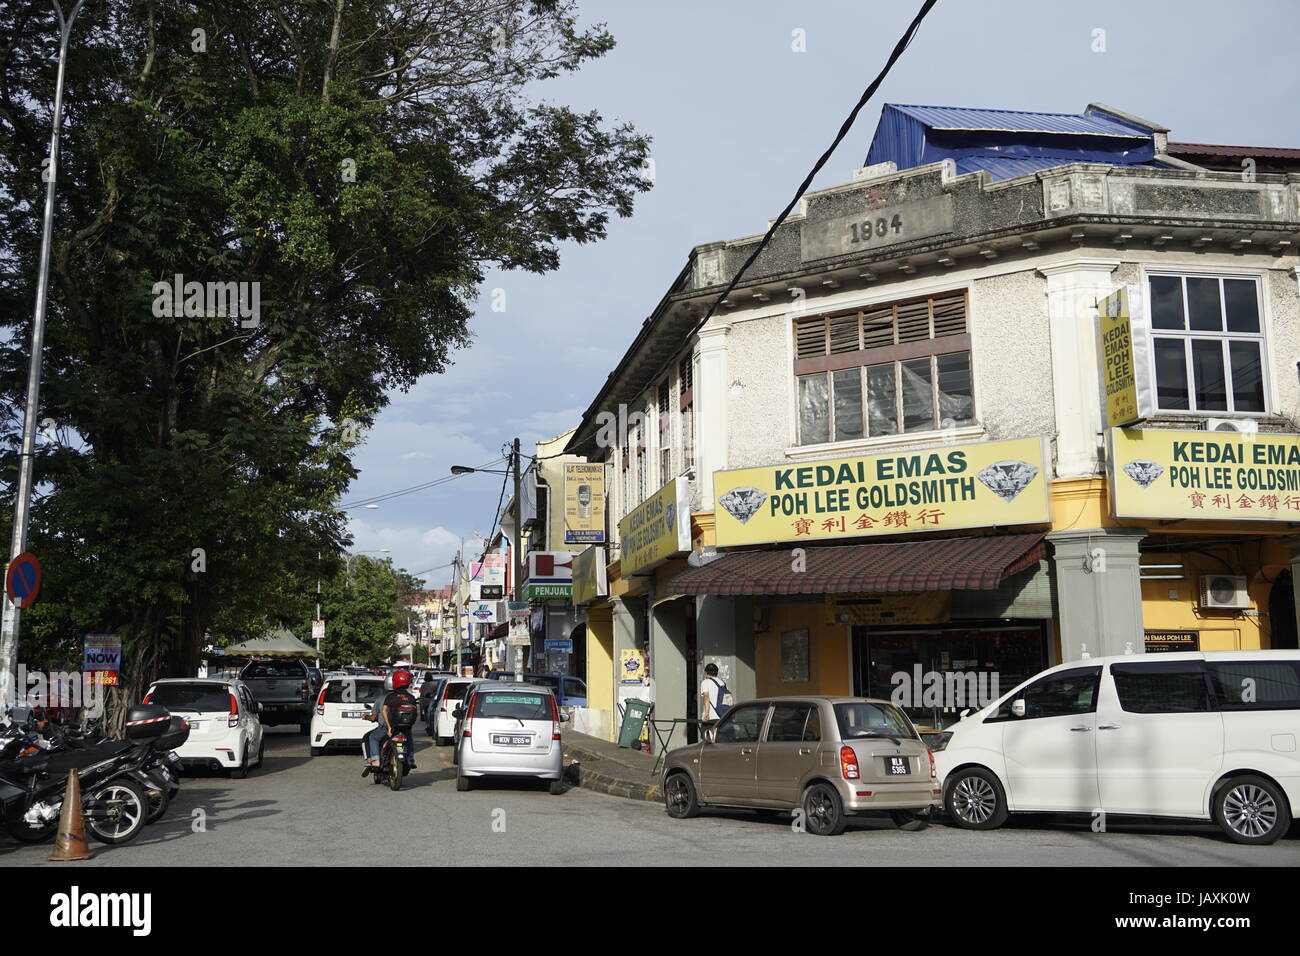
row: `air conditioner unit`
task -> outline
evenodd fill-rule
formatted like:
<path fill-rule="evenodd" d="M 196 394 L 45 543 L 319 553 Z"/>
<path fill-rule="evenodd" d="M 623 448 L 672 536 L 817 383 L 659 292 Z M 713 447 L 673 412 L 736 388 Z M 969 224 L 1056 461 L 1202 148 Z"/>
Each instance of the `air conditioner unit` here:
<path fill-rule="evenodd" d="M 1201 575 L 1200 607 L 1204 609 L 1247 609 L 1252 606 L 1247 590 L 1247 578 L 1243 576 L 1220 574 Z"/>
<path fill-rule="evenodd" d="M 1232 432 L 1243 434 L 1256 434 L 1258 430 L 1258 423 L 1252 420 L 1242 419 L 1223 419 L 1211 418 L 1206 420 L 1205 431 Z"/>

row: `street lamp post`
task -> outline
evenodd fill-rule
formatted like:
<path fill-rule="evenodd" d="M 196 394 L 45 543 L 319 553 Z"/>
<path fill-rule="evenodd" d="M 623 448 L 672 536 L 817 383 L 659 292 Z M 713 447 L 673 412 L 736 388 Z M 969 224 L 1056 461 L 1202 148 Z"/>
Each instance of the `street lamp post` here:
<path fill-rule="evenodd" d="M 59 20 L 60 41 L 47 176 L 31 343 L 31 350 L 18 479 L 14 504 L 14 522 L 11 543 L 11 558 L 26 550 L 30 506 L 35 438 L 41 379 L 43 344 L 57 179 L 65 70 L 70 32 L 84 0 L 77 0 L 66 19 L 58 0 L 51 0 Z M 16 698 L 14 694 L 16 676 L 20 610 L 13 602 L 4 599 L 3 617 L 0 632 L 0 708 Z"/>

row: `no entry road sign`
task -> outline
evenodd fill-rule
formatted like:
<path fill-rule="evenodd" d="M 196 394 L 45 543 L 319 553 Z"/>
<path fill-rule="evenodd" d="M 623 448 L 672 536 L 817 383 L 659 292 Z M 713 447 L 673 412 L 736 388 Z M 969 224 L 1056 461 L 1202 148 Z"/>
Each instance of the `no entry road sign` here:
<path fill-rule="evenodd" d="M 42 576 L 42 567 L 36 556 L 28 552 L 24 552 L 11 559 L 6 573 L 5 584 L 7 597 L 19 608 L 24 609 L 34 603 L 40 588 Z"/>

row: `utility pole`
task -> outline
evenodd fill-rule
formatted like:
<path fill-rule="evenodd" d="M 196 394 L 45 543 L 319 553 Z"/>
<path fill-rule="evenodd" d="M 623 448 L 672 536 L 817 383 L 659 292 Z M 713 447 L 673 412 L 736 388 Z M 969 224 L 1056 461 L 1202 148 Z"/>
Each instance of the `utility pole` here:
<path fill-rule="evenodd" d="M 66 19 L 58 0 L 51 0 L 59 20 L 60 42 L 53 109 L 51 143 L 46 171 L 47 181 L 31 342 L 31 350 L 18 479 L 14 503 L 14 521 L 10 559 L 26 550 L 32 482 L 34 449 L 41 379 L 43 344 L 57 179 L 66 59 L 70 32 L 84 0 L 77 0 Z M 15 695 L 20 609 L 11 601 L 0 599 L 3 603 L 3 620 L 0 626 L 0 708 L 17 700 Z"/>
<path fill-rule="evenodd" d="M 523 586 L 524 564 L 521 546 L 522 534 L 522 508 L 520 462 L 520 439 L 516 437 L 513 442 L 512 463 L 514 491 L 515 515 L 514 540 L 512 544 L 513 554 L 514 576 L 513 599 L 517 602 L 523 600 Z"/>

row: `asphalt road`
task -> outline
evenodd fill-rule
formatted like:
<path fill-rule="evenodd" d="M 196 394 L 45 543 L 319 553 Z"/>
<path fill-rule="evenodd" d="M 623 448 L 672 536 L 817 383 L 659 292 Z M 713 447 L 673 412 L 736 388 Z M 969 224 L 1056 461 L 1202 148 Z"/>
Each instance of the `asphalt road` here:
<path fill-rule="evenodd" d="M 268 730 L 265 766 L 239 781 L 216 774 L 187 776 L 167 815 L 130 843 L 115 848 L 92 842 L 95 858 L 82 866 L 367 865 L 386 863 L 477 865 L 732 865 L 1173 866 L 1300 865 L 1300 836 L 1294 835 L 1271 847 L 1245 847 L 1226 842 L 1212 825 L 1183 829 L 1159 825 L 1111 822 L 1108 833 L 1093 833 L 1086 822 L 1031 817 L 993 832 L 967 832 L 936 824 L 921 832 L 898 832 L 887 819 L 858 818 L 840 837 L 822 838 L 793 831 L 789 817 L 762 818 L 746 812 L 711 812 L 690 821 L 672 821 L 660 805 L 627 800 L 575 788 L 554 797 L 542 785 L 483 783 L 472 792 L 456 792 L 449 752 L 419 737 L 418 768 L 399 793 L 362 779 L 359 753 L 310 758 L 306 740 L 287 727 Z M 0 835 L 0 866 L 44 865 L 51 846 L 26 846 Z"/>

